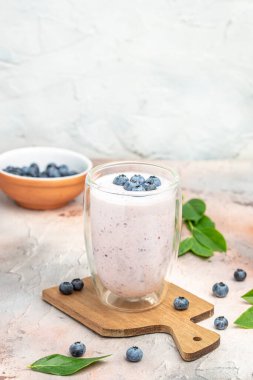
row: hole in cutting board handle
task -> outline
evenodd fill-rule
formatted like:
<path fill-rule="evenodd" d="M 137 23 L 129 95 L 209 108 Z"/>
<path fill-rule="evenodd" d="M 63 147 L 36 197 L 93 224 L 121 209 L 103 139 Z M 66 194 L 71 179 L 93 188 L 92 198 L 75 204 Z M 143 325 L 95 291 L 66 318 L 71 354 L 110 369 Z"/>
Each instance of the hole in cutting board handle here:
<path fill-rule="evenodd" d="M 203 339 L 201 337 L 197 336 L 193 337 L 193 340 L 196 341 L 200 341 Z"/>

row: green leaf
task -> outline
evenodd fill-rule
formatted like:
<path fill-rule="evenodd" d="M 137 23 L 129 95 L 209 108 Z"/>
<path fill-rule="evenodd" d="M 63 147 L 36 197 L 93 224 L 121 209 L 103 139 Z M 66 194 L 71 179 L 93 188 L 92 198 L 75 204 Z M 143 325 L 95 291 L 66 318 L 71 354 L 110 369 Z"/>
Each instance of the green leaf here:
<path fill-rule="evenodd" d="M 253 305 L 253 289 L 251 290 L 242 296 L 242 298 L 248 302 L 249 303 Z"/>
<path fill-rule="evenodd" d="M 253 306 L 251 307 L 239 316 L 234 323 L 243 328 L 250 329 L 252 329 L 253 327 Z"/>
<path fill-rule="evenodd" d="M 206 247 L 214 251 L 226 252 L 227 248 L 226 246 L 226 242 L 223 236 L 220 232 L 213 228 L 207 227 L 209 228 L 204 228 L 200 230 L 196 228 L 193 228 L 193 232 L 192 230 L 194 236 L 198 241 L 200 243 Z"/>
<path fill-rule="evenodd" d="M 191 237 L 187 238 L 180 242 L 179 251 L 178 256 L 181 256 L 190 251 L 192 246 L 193 239 L 194 238 Z"/>
<path fill-rule="evenodd" d="M 194 238 L 192 238 L 193 240 L 191 250 L 195 255 L 205 258 L 211 257 L 213 254 L 213 250 L 206 247 L 205 247 L 201 244 Z"/>
<path fill-rule="evenodd" d="M 207 228 L 212 227 L 210 228 L 215 228 L 215 224 L 208 216 L 204 215 L 197 223 L 194 223 L 194 225 L 197 229 L 202 230 L 203 228 Z"/>
<path fill-rule="evenodd" d="M 193 226 L 191 222 L 189 221 L 184 221 L 185 224 L 187 228 L 191 233 L 192 230 L 192 226 Z"/>
<path fill-rule="evenodd" d="M 183 205 L 183 209 L 182 211 L 184 220 L 189 220 L 197 222 L 200 220 L 206 209 L 206 206 L 204 202 L 200 199 L 192 199 Z"/>
<path fill-rule="evenodd" d="M 34 371 L 46 373 L 56 375 L 64 376 L 73 374 L 86 367 L 111 355 L 108 355 L 99 357 L 89 358 L 75 358 L 67 356 L 56 354 L 44 357 L 36 361 L 29 366 Z"/>

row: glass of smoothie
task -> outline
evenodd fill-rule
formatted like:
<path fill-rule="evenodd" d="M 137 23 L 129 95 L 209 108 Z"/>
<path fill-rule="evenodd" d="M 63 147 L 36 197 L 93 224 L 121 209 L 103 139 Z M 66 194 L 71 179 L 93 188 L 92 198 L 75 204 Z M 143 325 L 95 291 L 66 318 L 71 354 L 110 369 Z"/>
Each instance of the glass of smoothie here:
<path fill-rule="evenodd" d="M 147 309 L 157 306 L 163 299 L 166 294 L 165 278 L 167 279 L 177 257 L 180 238 L 181 222 L 181 193 L 178 176 L 172 169 L 149 163 L 137 162 L 118 162 L 101 165 L 91 169 L 86 178 L 85 197 L 85 242 L 89 265 L 97 293 L 101 301 L 107 305 L 125 311 L 138 311 Z"/>

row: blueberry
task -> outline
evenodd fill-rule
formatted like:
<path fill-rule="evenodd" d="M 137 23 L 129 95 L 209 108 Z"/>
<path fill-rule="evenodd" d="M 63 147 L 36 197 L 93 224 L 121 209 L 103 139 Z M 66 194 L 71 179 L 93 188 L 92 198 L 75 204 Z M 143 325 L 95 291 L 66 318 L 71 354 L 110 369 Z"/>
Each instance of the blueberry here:
<path fill-rule="evenodd" d="M 215 328 L 219 330 L 223 330 L 227 328 L 228 326 L 228 320 L 223 316 L 218 316 L 220 317 L 215 318 L 214 323 Z"/>
<path fill-rule="evenodd" d="M 16 167 L 13 173 L 13 174 L 21 176 L 24 176 L 24 173 L 22 169 L 17 167 L 17 169 Z"/>
<path fill-rule="evenodd" d="M 6 166 L 8 167 L 3 170 L 7 172 L 8 172 L 8 173 L 16 175 L 23 176 L 24 174 L 23 170 L 21 168 L 10 166 Z"/>
<path fill-rule="evenodd" d="M 45 171 L 44 171 L 40 173 L 40 178 L 48 178 L 47 172 Z"/>
<path fill-rule="evenodd" d="M 213 294 L 217 297 L 222 298 L 226 297 L 227 293 L 228 295 L 229 290 L 228 286 L 222 282 L 221 282 L 214 284 L 212 288 Z"/>
<path fill-rule="evenodd" d="M 145 187 L 141 184 L 137 184 L 139 183 L 133 185 L 135 186 L 132 187 L 132 191 L 145 191 Z"/>
<path fill-rule="evenodd" d="M 124 186 L 123 186 L 125 190 L 130 191 L 145 191 L 145 189 L 143 185 L 139 183 L 135 183 L 128 181 L 127 181 Z"/>
<path fill-rule="evenodd" d="M 135 346 L 128 348 L 128 350 L 126 352 L 126 359 L 131 362 L 138 362 L 142 359 L 143 355 L 143 351 L 139 348 L 136 346 Z"/>
<path fill-rule="evenodd" d="M 48 168 L 46 172 L 48 176 L 48 177 L 53 178 L 61 177 L 60 176 L 59 170 L 55 167 L 51 166 L 50 168 L 49 166 L 49 170 Z"/>
<path fill-rule="evenodd" d="M 155 184 L 153 184 L 155 183 L 151 184 L 145 182 L 143 185 L 145 190 L 148 191 L 156 190 L 157 188 Z"/>
<path fill-rule="evenodd" d="M 80 357 L 84 354 L 86 350 L 86 346 L 81 342 L 76 342 L 70 345 L 72 346 L 69 347 L 69 351 L 72 356 L 75 357 Z"/>
<path fill-rule="evenodd" d="M 132 190 L 135 185 L 134 183 L 133 183 L 128 180 L 124 185 L 125 186 L 123 186 L 125 190 L 129 191 L 133 191 Z"/>
<path fill-rule="evenodd" d="M 84 285 L 83 281 L 79 278 L 75 278 L 77 279 L 73 279 L 71 282 L 73 286 L 74 290 L 75 290 L 79 291 L 83 289 Z"/>
<path fill-rule="evenodd" d="M 244 281 L 247 276 L 246 270 L 245 272 L 243 269 L 237 269 L 234 273 L 234 277 L 236 281 Z"/>
<path fill-rule="evenodd" d="M 145 181 L 147 184 L 151 184 L 149 185 L 153 184 L 157 187 L 159 187 L 161 184 L 161 182 L 159 178 L 155 176 L 151 176 Z"/>
<path fill-rule="evenodd" d="M 13 167 L 9 168 L 8 172 L 11 174 L 13 174 L 17 175 L 17 168 L 16 167 Z"/>
<path fill-rule="evenodd" d="M 143 184 L 145 182 L 145 178 L 143 176 L 135 174 L 135 175 L 130 178 L 130 182 L 137 183 L 135 184 L 139 183 L 137 184 Z"/>
<path fill-rule="evenodd" d="M 24 176 L 28 176 L 29 174 L 28 175 L 29 171 L 29 167 L 25 166 L 23 167 L 22 168 L 23 174 Z"/>
<path fill-rule="evenodd" d="M 33 167 L 29 167 L 28 172 L 28 174 L 26 174 L 30 177 L 37 177 L 37 172 Z"/>
<path fill-rule="evenodd" d="M 29 167 L 27 173 L 28 176 L 33 177 L 39 177 L 40 173 L 39 167 L 36 163 L 32 163 Z"/>
<path fill-rule="evenodd" d="M 129 181 L 126 175 L 122 174 L 117 176 L 116 176 L 113 181 L 113 184 L 121 186 L 124 186 L 127 181 Z"/>
<path fill-rule="evenodd" d="M 173 303 L 175 309 L 178 310 L 184 310 L 188 309 L 189 305 L 189 301 L 184 297 L 180 297 L 182 296 L 175 298 L 174 302 Z"/>
<path fill-rule="evenodd" d="M 39 166 L 37 163 L 33 163 L 29 166 L 35 168 L 37 171 L 38 173 L 40 171 Z"/>
<path fill-rule="evenodd" d="M 11 166 L 8 166 L 4 169 L 3 170 L 9 173 L 13 173 L 11 172 L 15 171 L 15 167 Z"/>
<path fill-rule="evenodd" d="M 67 282 L 62 282 L 59 287 L 60 292 L 65 295 L 69 295 L 73 293 L 74 289 L 73 285 L 71 284 L 73 283 Z"/>
<path fill-rule="evenodd" d="M 54 168 L 58 168 L 56 164 L 52 162 L 48 164 L 46 168 L 46 171 L 50 170 L 49 169 L 49 168 L 54 167 Z"/>
<path fill-rule="evenodd" d="M 58 168 L 59 172 L 61 176 L 68 176 L 69 174 L 69 170 L 68 166 L 63 164 L 64 165 L 60 165 Z"/>
<path fill-rule="evenodd" d="M 25 166 L 21 168 L 20 167 L 6 166 L 8 167 L 3 170 L 5 171 L 12 174 L 21 176 L 38 177 L 40 176 L 40 171 L 39 166 L 35 163 L 34 163 L 29 166 L 30 167 Z"/>

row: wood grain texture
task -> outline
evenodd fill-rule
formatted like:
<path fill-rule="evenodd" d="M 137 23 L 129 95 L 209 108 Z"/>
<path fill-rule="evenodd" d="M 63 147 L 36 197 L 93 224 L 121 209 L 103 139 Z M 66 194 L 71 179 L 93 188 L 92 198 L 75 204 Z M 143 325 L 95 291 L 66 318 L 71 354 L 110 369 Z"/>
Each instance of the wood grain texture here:
<path fill-rule="evenodd" d="M 133 313 L 118 311 L 102 304 L 99 300 L 94 289 L 91 277 L 84 278 L 85 286 L 81 292 L 75 292 L 70 296 L 65 296 L 59 292 L 58 287 L 54 287 L 44 290 L 41 297 L 46 301 L 86 326 L 100 335 L 108 337 L 126 337 L 161 332 L 172 335 L 182 358 L 186 361 L 191 361 L 197 359 L 213 350 L 219 346 L 220 336 L 216 333 L 199 326 L 194 323 L 205 319 L 213 315 L 214 308 L 213 305 L 177 286 L 171 283 L 166 283 L 168 291 L 165 301 L 155 308 L 142 312 L 137 312 Z M 190 304 L 188 310 L 182 311 L 175 310 L 173 306 L 173 300 L 178 296 L 184 296 L 189 300 Z"/>

